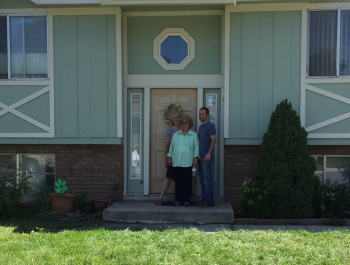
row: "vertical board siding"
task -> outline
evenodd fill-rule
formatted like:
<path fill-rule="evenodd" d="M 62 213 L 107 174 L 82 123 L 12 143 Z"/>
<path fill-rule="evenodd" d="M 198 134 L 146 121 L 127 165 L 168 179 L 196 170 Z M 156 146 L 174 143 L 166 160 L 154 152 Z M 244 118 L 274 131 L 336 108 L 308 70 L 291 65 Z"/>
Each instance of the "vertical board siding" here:
<path fill-rule="evenodd" d="M 116 116 L 117 110 L 116 99 L 117 95 L 116 88 L 117 84 L 116 83 L 116 60 L 117 62 L 116 53 L 116 18 L 113 16 L 107 16 L 107 49 L 108 55 L 107 60 L 108 60 L 107 64 L 108 74 L 107 72 L 108 78 L 108 108 L 107 112 L 108 116 L 107 118 L 108 128 L 108 133 L 107 137 L 115 137 L 117 134 L 117 121 Z M 122 69 L 117 69 L 120 70 Z"/>
<path fill-rule="evenodd" d="M 246 121 L 249 120 L 249 122 L 244 122 L 241 124 L 242 128 L 242 138 L 258 138 L 258 133 L 257 126 L 259 123 L 259 115 L 258 111 L 259 105 L 259 65 L 257 62 L 257 58 L 259 58 L 259 50 L 256 46 L 256 43 L 259 43 L 260 36 L 259 35 L 259 14 L 258 16 L 253 13 L 242 13 L 242 43 L 246 44 L 242 46 L 242 55 L 243 59 L 242 64 L 242 103 L 241 109 L 242 121 Z"/>
<path fill-rule="evenodd" d="M 91 39 L 91 48 L 90 52 L 91 60 L 91 77 L 92 75 L 91 84 L 91 122 L 93 125 L 91 128 L 91 137 L 107 137 L 107 85 L 107 39 L 106 16 L 92 16 L 91 18 L 90 30 L 92 38 Z"/>
<path fill-rule="evenodd" d="M 61 28 L 59 35 L 58 45 L 60 46 L 61 52 L 59 56 L 61 57 L 61 62 L 60 66 L 61 70 L 61 88 L 60 86 L 61 94 L 61 123 L 62 137 L 78 137 L 78 123 L 77 100 L 78 96 L 77 89 L 78 82 L 77 73 L 77 33 L 76 16 L 66 16 L 60 20 Z"/>
<path fill-rule="evenodd" d="M 234 36 L 234 38 L 231 37 L 230 64 L 230 100 L 229 98 L 230 106 L 230 136 L 233 138 L 240 138 L 241 134 L 241 105 L 242 88 L 241 90 L 242 82 L 242 52 L 241 54 L 242 46 L 242 13 L 231 13 L 231 19 L 230 36 Z"/>
<path fill-rule="evenodd" d="M 90 29 L 90 16 L 78 16 L 77 19 L 77 24 L 78 30 L 77 34 L 78 44 L 77 56 L 79 60 L 78 61 L 78 92 L 79 96 L 78 101 L 78 113 L 79 119 L 78 123 L 79 129 L 79 137 L 90 137 L 91 133 L 91 115 L 90 111 L 91 95 L 91 75 L 85 74 L 91 72 L 91 59 L 90 53 L 91 47 L 90 42 L 91 38 Z"/>
<path fill-rule="evenodd" d="M 115 25 L 116 21 L 115 16 L 95 15 L 90 16 L 54 16 L 54 23 L 55 88 L 56 124 L 56 137 L 62 137 L 99 138 L 116 137 L 116 30 Z"/>
<path fill-rule="evenodd" d="M 230 124 L 229 137 L 236 139 L 257 139 L 262 138 L 268 127 L 270 116 L 278 103 L 285 99 L 291 101 L 294 108 L 299 112 L 300 102 L 301 24 L 301 11 L 284 11 L 282 12 L 253 12 L 231 13 L 230 35 Z"/>
<path fill-rule="evenodd" d="M 259 102 L 263 102 L 263 104 L 259 104 L 259 129 L 258 127 L 259 134 L 258 138 L 262 138 L 264 133 L 267 129 L 268 124 L 270 115 L 273 110 L 273 101 L 272 103 L 273 95 L 273 60 L 274 46 L 270 44 L 273 43 L 274 34 L 273 27 L 273 12 L 264 12 L 260 14 L 260 35 L 259 58 L 259 87 L 264 89 L 263 93 L 259 93 Z"/>
<path fill-rule="evenodd" d="M 291 12 L 275 12 L 274 15 L 274 63 L 273 100 L 273 105 L 275 106 L 283 100 L 286 99 L 290 99 L 291 79 L 292 40 L 291 31 Z"/>

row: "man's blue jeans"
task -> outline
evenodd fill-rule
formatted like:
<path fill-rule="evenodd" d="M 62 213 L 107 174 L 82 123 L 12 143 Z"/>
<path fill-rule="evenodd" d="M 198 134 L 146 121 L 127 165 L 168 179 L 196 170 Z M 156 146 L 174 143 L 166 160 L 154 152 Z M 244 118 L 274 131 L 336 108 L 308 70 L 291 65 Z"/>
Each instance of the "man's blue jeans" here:
<path fill-rule="evenodd" d="M 214 159 L 212 158 L 209 162 L 202 160 L 198 160 L 198 171 L 202 189 L 202 201 L 208 201 L 214 204 L 213 193 L 213 171 Z"/>

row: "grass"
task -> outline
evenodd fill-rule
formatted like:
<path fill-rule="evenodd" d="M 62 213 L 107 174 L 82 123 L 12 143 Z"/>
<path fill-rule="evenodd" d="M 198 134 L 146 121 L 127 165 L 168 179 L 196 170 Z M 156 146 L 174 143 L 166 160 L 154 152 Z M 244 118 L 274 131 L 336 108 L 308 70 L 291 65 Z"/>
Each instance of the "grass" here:
<path fill-rule="evenodd" d="M 104 229 L 99 222 L 96 227 L 86 222 L 82 224 L 39 222 L 32 220 L 25 220 L 13 219 L 9 220 L 0 220 L 0 258 L 1 264 L 137 264 L 292 264 L 350 264 L 350 231 L 343 230 L 319 232 L 297 231 L 249 231 L 245 230 L 233 231 L 203 232 L 194 228 L 188 229 L 167 229 L 159 231 L 142 230 L 134 231 L 129 229 L 119 230 Z"/>

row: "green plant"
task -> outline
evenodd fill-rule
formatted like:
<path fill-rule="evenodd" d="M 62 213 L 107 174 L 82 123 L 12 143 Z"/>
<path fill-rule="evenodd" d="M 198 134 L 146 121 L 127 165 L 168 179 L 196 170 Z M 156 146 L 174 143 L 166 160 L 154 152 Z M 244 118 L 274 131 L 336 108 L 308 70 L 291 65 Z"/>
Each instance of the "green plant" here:
<path fill-rule="evenodd" d="M 30 192 L 29 180 L 32 176 L 30 174 L 26 174 L 20 175 L 16 174 L 16 170 L 10 169 L 4 172 L 0 172 L 0 215 L 7 216 L 17 215 L 19 208 L 19 204 L 22 197 Z"/>
<path fill-rule="evenodd" d="M 324 184 L 320 185 L 317 191 L 316 196 L 317 199 L 316 210 L 318 217 L 325 218 L 333 218 L 335 219 L 340 218 L 345 218 L 350 217 L 350 187 L 346 184 L 341 184 L 335 183 L 333 184 L 327 184 L 329 185 Z"/>
<path fill-rule="evenodd" d="M 73 209 L 77 209 L 81 210 L 83 204 L 87 196 L 87 194 L 85 193 L 79 193 L 75 199 L 73 205 Z"/>
<path fill-rule="evenodd" d="M 49 198 L 48 194 L 50 191 L 50 187 L 48 187 L 45 181 L 44 181 L 40 183 L 38 191 L 34 192 L 32 192 L 30 196 L 31 200 L 31 212 L 34 213 L 40 213 L 45 212 L 51 210 L 51 206 L 50 197 Z"/>
<path fill-rule="evenodd" d="M 314 216 L 314 173 L 316 169 L 314 160 L 310 155 L 307 149 L 307 133 L 303 127 L 301 127 L 300 118 L 286 99 L 276 106 L 275 110 L 271 116 L 268 131 L 264 134 L 261 148 L 262 153 L 257 162 L 258 166 L 255 172 L 255 183 L 253 184 L 256 191 L 252 198 L 252 193 L 244 193 L 243 205 L 247 205 L 249 200 L 254 207 L 250 207 L 250 215 L 257 218 L 306 218 Z"/>

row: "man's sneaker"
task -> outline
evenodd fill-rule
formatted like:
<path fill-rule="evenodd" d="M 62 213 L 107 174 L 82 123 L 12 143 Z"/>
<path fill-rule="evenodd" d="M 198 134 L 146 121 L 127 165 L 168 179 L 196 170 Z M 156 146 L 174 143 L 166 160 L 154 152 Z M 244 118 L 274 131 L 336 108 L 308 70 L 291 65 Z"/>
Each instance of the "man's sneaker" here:
<path fill-rule="evenodd" d="M 190 203 L 188 202 L 184 202 L 184 207 L 189 207 L 190 205 Z"/>
<path fill-rule="evenodd" d="M 203 207 L 214 207 L 214 204 L 208 201 L 204 201 L 196 204 L 198 205 L 197 206 L 205 208 Z"/>
<path fill-rule="evenodd" d="M 174 206 L 181 206 L 181 203 L 177 201 L 174 201 Z"/>

